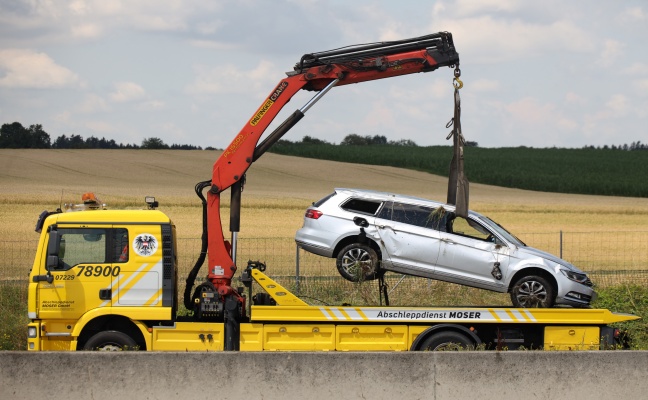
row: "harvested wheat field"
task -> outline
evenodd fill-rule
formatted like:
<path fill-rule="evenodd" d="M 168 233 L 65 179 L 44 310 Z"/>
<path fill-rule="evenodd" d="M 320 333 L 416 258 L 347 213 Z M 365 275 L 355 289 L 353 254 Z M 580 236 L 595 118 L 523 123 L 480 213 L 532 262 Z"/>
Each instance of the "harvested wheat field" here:
<path fill-rule="evenodd" d="M 193 189 L 197 182 L 210 179 L 212 167 L 220 151 L 142 150 L 4 150 L 0 152 L 0 237 L 3 241 L 36 239 L 33 228 L 39 213 L 44 209 L 53 210 L 62 204 L 79 202 L 83 192 L 93 191 L 109 208 L 144 207 L 144 196 L 155 196 L 160 203 L 160 208 L 175 221 L 179 238 L 200 238 L 201 204 Z M 579 246 L 588 252 L 598 253 L 591 262 L 590 269 L 609 268 L 605 260 L 612 252 L 635 253 L 621 268 L 648 269 L 648 254 L 645 237 L 648 230 L 648 199 L 546 193 L 470 184 L 470 208 L 489 216 L 531 244 L 557 254 L 559 250 L 553 238 L 543 246 L 537 244 L 545 234 L 553 237 L 561 232 L 589 233 L 587 241 Z M 243 205 L 240 238 L 291 238 L 301 225 L 304 211 L 308 205 L 329 193 L 336 187 L 354 187 L 395 192 L 444 201 L 446 194 L 447 178 L 420 172 L 389 167 L 361 165 L 266 154 L 249 169 L 243 195 Z M 635 232 L 644 232 L 640 243 L 631 243 Z M 228 208 L 222 209 L 224 226 L 228 227 Z M 229 203 L 229 190 L 223 196 L 224 204 Z"/>

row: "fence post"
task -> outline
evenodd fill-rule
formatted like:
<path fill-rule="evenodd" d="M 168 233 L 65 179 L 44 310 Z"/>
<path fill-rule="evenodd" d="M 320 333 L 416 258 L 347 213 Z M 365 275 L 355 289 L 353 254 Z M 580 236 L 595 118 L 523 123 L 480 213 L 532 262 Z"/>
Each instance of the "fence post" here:
<path fill-rule="evenodd" d="M 560 249 L 560 254 L 559 256 L 562 260 L 563 256 L 563 232 L 564 231 L 560 230 Z"/>
<path fill-rule="evenodd" d="M 299 296 L 300 293 L 300 254 L 299 249 L 300 249 L 299 245 L 296 245 L 296 268 L 295 277 L 296 291 Z"/>

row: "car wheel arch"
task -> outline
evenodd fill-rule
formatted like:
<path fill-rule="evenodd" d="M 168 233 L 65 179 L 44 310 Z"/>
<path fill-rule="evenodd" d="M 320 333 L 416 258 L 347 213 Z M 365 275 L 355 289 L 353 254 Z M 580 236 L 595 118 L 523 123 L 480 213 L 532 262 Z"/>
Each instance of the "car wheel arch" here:
<path fill-rule="evenodd" d="M 508 283 L 508 293 L 510 293 L 514 285 L 522 276 L 538 275 L 543 277 L 549 281 L 549 282 L 553 287 L 557 294 L 558 288 L 558 283 L 554 275 L 545 269 L 540 267 L 534 266 L 528 266 L 523 268 L 516 271 L 510 279 Z"/>
<path fill-rule="evenodd" d="M 332 258 L 337 258 L 341 250 L 347 246 L 354 243 L 359 243 L 359 236 L 355 235 L 353 236 L 349 236 L 344 238 L 337 243 L 333 252 Z M 370 246 L 376 253 L 379 259 L 379 261 L 382 260 L 382 250 L 376 241 L 368 237 L 366 240 L 366 244 Z"/>

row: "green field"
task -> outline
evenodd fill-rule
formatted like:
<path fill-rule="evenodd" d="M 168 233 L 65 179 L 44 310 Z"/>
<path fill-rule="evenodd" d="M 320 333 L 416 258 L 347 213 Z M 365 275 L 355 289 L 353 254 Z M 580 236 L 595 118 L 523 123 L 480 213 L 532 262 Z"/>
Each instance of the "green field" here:
<path fill-rule="evenodd" d="M 648 151 L 630 151 L 595 149 L 518 148 L 491 148 L 465 147 L 465 172 L 470 182 L 513 188 L 547 192 L 637 197 L 648 197 Z M 427 172 L 438 175 L 447 176 L 453 152 L 450 146 L 413 147 L 385 145 L 351 146 L 345 145 L 289 143 L 280 142 L 270 150 L 278 154 L 363 164 L 390 166 Z"/>

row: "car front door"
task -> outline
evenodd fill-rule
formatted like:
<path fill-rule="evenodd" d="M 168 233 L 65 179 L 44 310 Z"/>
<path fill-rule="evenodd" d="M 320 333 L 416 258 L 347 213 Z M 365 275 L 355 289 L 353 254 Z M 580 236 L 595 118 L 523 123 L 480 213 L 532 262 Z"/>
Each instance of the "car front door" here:
<path fill-rule="evenodd" d="M 431 277 L 439 254 L 440 238 L 439 231 L 433 228 L 434 208 L 396 202 L 387 202 L 376 218 L 376 226 L 391 266 L 390 270 L 418 276 Z"/>
<path fill-rule="evenodd" d="M 441 232 L 441 246 L 435 270 L 435 275 L 442 280 L 473 286 L 496 289 L 502 287 L 505 280 L 509 262 L 508 247 L 479 222 L 471 218 L 467 219 L 457 216 L 452 213 L 447 217 L 446 232 Z"/>

